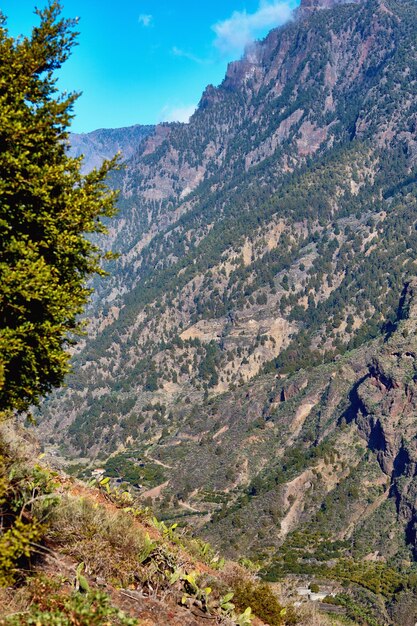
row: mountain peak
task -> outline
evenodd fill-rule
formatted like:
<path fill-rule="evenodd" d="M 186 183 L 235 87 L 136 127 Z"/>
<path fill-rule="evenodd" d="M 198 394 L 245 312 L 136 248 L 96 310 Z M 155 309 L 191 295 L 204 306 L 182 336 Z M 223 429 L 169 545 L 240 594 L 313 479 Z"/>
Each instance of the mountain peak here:
<path fill-rule="evenodd" d="M 313 11 L 323 9 L 328 9 L 332 8 L 337 5 L 343 4 L 354 3 L 356 4 L 360 2 L 360 0 L 301 0 L 299 10 L 302 15 L 307 15 Z"/>

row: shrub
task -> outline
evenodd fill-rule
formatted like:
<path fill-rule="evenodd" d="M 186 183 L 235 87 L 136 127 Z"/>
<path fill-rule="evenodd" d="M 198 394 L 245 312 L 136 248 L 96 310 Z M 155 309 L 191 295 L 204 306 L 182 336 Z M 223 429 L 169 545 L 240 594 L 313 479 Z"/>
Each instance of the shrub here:
<path fill-rule="evenodd" d="M 121 611 L 111 605 L 110 599 L 105 593 L 98 591 L 90 592 L 86 594 L 78 593 L 66 593 L 62 591 L 61 582 L 40 578 L 32 582 L 32 595 L 28 609 L 7 617 L 0 622 L 4 626 L 37 626 L 41 625 L 56 626 L 103 626 L 107 625 L 118 626 L 134 626 L 138 624 L 137 620 L 128 617 Z"/>
<path fill-rule="evenodd" d="M 24 460 L 17 458 L 7 445 L 3 442 L 0 435 L 0 587 L 14 584 L 19 577 L 19 570 L 25 569 L 28 561 L 43 537 L 46 529 L 46 523 L 52 508 L 57 501 L 54 491 L 56 486 L 53 475 L 36 465 L 32 467 L 25 464 Z"/>
<path fill-rule="evenodd" d="M 297 619 L 295 613 L 291 607 L 287 609 L 282 606 L 267 583 L 259 582 L 255 582 L 240 580 L 234 587 L 234 601 L 238 607 L 242 610 L 250 606 L 254 614 L 271 626 L 280 626 L 284 624 L 297 624 Z"/>
<path fill-rule="evenodd" d="M 59 544 L 62 550 L 79 562 L 85 562 L 86 571 L 103 577 L 115 583 L 126 586 L 132 583 L 138 575 L 140 556 L 146 547 L 147 539 L 143 532 L 133 523 L 132 516 L 122 510 L 112 512 L 90 500 L 79 497 L 66 496 L 55 512 L 51 523 L 50 536 L 52 540 Z"/>

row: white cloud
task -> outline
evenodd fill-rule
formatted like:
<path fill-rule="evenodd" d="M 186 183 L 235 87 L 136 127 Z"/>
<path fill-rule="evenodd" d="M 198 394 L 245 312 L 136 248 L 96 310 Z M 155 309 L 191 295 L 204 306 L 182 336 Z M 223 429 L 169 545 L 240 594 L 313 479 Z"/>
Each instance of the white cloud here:
<path fill-rule="evenodd" d="M 215 45 L 222 53 L 226 54 L 242 52 L 246 45 L 262 34 L 265 29 L 270 29 L 280 25 L 289 20 L 291 16 L 292 9 L 290 1 L 276 0 L 261 0 L 258 10 L 254 13 L 248 13 L 245 11 L 234 11 L 229 19 L 215 23 L 212 27 L 216 34 Z"/>
<path fill-rule="evenodd" d="M 204 64 L 208 63 L 208 60 L 206 60 L 193 54 L 183 50 L 175 46 L 174 46 L 171 51 L 174 56 L 181 57 L 188 59 L 198 64 Z"/>
<path fill-rule="evenodd" d="M 187 123 L 192 115 L 196 109 L 196 105 L 174 106 L 170 106 L 166 105 L 162 110 L 159 117 L 159 121 L 172 122 L 180 122 Z"/>
<path fill-rule="evenodd" d="M 150 14 L 141 14 L 138 19 L 139 23 L 143 25 L 145 27 L 150 27 L 153 21 L 153 16 Z"/>

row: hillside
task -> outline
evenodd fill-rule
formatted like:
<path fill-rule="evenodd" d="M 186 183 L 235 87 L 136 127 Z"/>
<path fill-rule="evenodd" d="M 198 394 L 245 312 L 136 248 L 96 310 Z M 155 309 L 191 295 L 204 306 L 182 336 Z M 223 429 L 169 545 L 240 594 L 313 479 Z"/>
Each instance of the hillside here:
<path fill-rule="evenodd" d="M 154 518 L 148 509 L 140 507 L 129 492 L 114 489 L 103 479 L 88 487 L 40 464 L 33 443 L 12 428 L 2 426 L 0 434 L 1 509 L 3 527 L 0 557 L 0 624 L 11 626 L 35 625 L 56 626 L 198 626 L 208 621 L 225 626 L 261 626 L 267 622 L 272 626 L 290 624 L 328 626 L 331 622 L 324 616 L 318 616 L 312 603 L 306 602 L 297 612 L 287 599 L 286 608 L 274 592 L 252 572 L 237 563 L 227 562 L 208 544 L 191 538 L 184 529 L 177 529 L 175 525 L 167 526 Z"/>
<path fill-rule="evenodd" d="M 112 184 L 121 191 L 118 216 L 111 224 L 110 245 L 121 257 L 108 265 L 109 279 L 98 287 L 89 312 L 89 331 L 75 352 L 67 388 L 51 396 L 41 407 L 39 431 L 49 454 L 58 463 L 72 459 L 69 470 L 87 479 L 94 467 L 104 466 L 109 477 L 128 482 L 168 520 L 186 519 L 230 556 L 245 554 L 264 562 L 264 575 L 273 580 L 286 573 L 312 573 L 361 583 L 372 594 L 385 597 L 380 619 L 389 623 L 389 603 L 413 571 L 415 535 L 414 420 L 415 261 L 417 248 L 416 165 L 416 5 L 414 0 L 365 0 L 359 3 L 303 2 L 294 20 L 249 48 L 242 60 L 231 64 L 220 87 L 208 86 L 189 124 L 160 124 L 133 144 L 124 168 L 112 175 Z M 367 568 L 362 579 L 355 567 L 365 561 Z"/>

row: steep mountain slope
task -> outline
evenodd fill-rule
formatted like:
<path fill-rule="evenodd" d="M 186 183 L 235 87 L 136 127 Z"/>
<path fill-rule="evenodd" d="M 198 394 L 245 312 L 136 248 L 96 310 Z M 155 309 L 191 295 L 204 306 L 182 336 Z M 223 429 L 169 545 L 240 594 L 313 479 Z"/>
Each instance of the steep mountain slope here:
<path fill-rule="evenodd" d="M 413 335 L 415 307 L 411 306 L 410 320 L 395 327 L 403 287 L 416 273 L 417 232 L 416 175 L 417 4 L 412 0 L 368 0 L 356 4 L 305 2 L 294 20 L 251 48 L 240 62 L 232 63 L 221 86 L 207 88 L 189 124 L 160 125 L 142 140 L 122 171 L 115 173 L 111 182 L 121 189 L 119 218 L 111 225 L 110 246 L 122 254 L 109 268 L 112 276 L 98 290 L 90 311 L 89 335 L 77 350 L 67 389 L 50 398 L 42 408 L 41 435 L 58 453 L 104 463 L 111 476 L 134 483 L 168 517 L 185 516 L 230 554 L 245 553 L 263 558 L 269 576 L 319 564 L 323 575 L 337 563 L 364 558 L 385 577 L 388 564 L 411 560 L 415 533 L 414 474 L 414 351 L 406 347 Z M 88 476 L 91 469 L 80 466 L 81 474 Z M 393 333 L 386 343 L 380 337 Z"/>
<path fill-rule="evenodd" d="M 415 545 L 415 408 L 417 285 L 415 281 L 408 285 L 403 297 L 399 321 L 389 337 L 378 339 L 331 362 L 288 376 L 263 375 L 236 390 L 187 409 L 180 405 L 174 406 L 160 437 L 118 453 L 107 461 L 105 468 L 109 475 L 145 485 L 152 471 L 162 488 L 146 491 L 143 497 L 152 499 L 155 507 L 169 519 L 186 519 L 199 528 L 199 532 L 233 556 L 245 553 L 267 561 L 277 552 L 284 561 L 270 571 L 309 571 L 302 559 L 309 561 L 315 553 L 322 563 L 338 557 L 393 563 L 412 559 Z M 157 403 L 150 403 L 145 412 L 156 421 L 161 421 L 164 409 Z"/>
<path fill-rule="evenodd" d="M 273 32 L 241 61 L 232 64 L 220 88 L 208 87 L 189 125 L 160 125 L 140 146 L 124 170 L 115 174 L 113 184 L 121 186 L 120 215 L 112 226 L 111 245 L 123 255 L 110 269 L 111 277 L 97 295 L 89 339 L 76 360 L 65 401 L 50 402 L 48 423 L 59 422 L 62 433 L 72 423 L 69 440 L 74 450 L 109 450 L 150 425 L 141 411 L 153 396 L 165 406 L 225 390 L 250 379 L 270 363 L 282 372 L 325 359 L 378 333 L 395 311 L 404 280 L 415 272 L 411 251 L 416 249 L 414 184 L 415 180 L 415 3 L 402 0 L 387 3 L 372 1 L 312 12 Z"/>
<path fill-rule="evenodd" d="M 310 618 L 315 612 L 311 603 L 304 603 L 304 610 L 296 611 L 288 600 L 285 610 L 276 593 L 249 570 L 236 563 L 227 562 L 208 544 L 192 538 L 183 530 L 160 522 L 128 492 L 110 488 L 108 482 L 101 480 L 87 486 L 40 464 L 36 448 L 27 436 L 27 432 L 2 424 L 0 428 L 1 507 L 2 535 L 0 558 L 0 626 L 163 626 L 199 626 L 210 622 L 225 626 L 283 626 L 290 625 L 311 626 Z M 330 623 L 324 615 L 314 623 L 318 626 L 326 626 Z"/>

